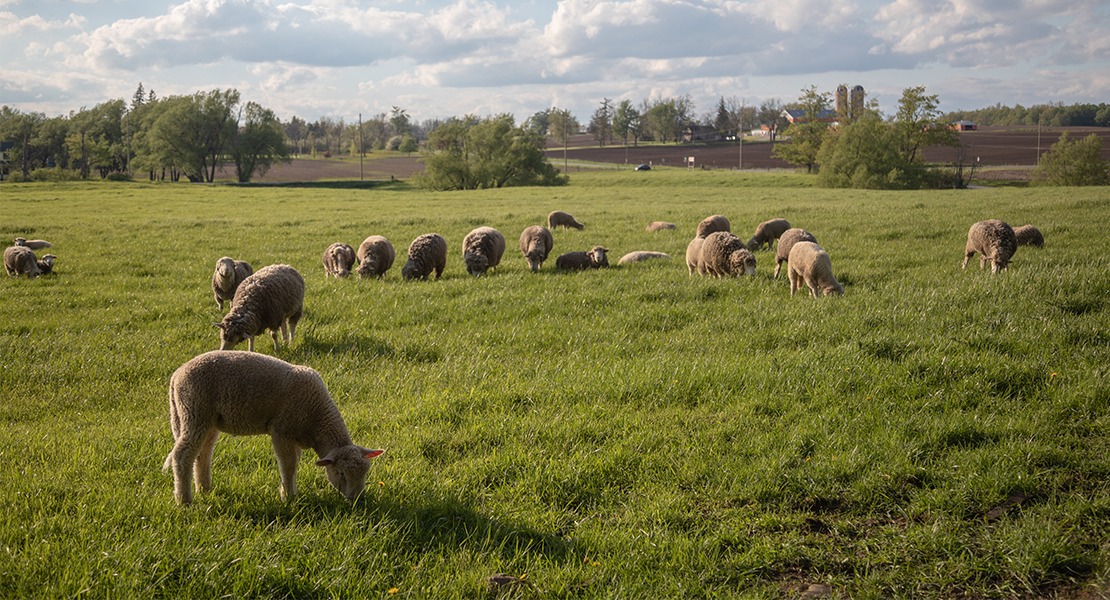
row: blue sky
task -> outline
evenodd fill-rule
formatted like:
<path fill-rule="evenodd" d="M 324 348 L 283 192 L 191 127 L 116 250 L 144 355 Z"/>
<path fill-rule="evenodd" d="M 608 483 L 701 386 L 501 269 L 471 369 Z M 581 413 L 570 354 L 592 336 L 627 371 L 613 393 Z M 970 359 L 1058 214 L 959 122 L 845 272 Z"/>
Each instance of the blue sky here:
<path fill-rule="evenodd" d="M 311 121 L 323 116 L 353 120 L 402 107 L 416 120 L 457 115 L 511 113 L 520 121 L 547 107 L 569 108 L 585 122 L 603 98 L 634 101 L 690 95 L 699 115 L 713 110 L 719 97 L 736 97 L 751 105 L 773 97 L 792 102 L 810 84 L 830 93 L 839 84 L 860 85 L 890 114 L 905 87 L 922 85 L 940 98 L 942 111 L 1017 104 L 1110 102 L 1110 1 L 919 0 L 871 1 L 855 0 L 576 0 L 515 2 L 470 0 L 168 0 L 0 0 L 0 104 L 54 116 L 117 98 L 130 99 L 139 83 L 161 96 L 232 87 L 286 119 L 295 115 Z"/>

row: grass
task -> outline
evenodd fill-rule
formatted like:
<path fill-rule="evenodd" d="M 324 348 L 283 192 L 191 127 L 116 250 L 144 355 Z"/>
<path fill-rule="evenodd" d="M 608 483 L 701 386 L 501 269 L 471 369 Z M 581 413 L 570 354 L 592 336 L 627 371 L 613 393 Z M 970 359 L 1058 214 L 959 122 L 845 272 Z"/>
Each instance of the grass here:
<path fill-rule="evenodd" d="M 1110 262 L 1105 254 L 1110 196 L 1105 188 L 884 192 L 821 190 L 792 174 L 618 171 L 576 174 L 568 187 L 428 194 L 403 183 L 366 189 L 81 183 L 0 186 L 0 235 L 52 240 L 57 273 L 34 281 L 3 278 L 0 311 L 0 595 L 7 597 L 475 598 L 796 597 L 812 583 L 828 584 L 837 598 L 1098 598 L 1110 596 Z M 262 265 L 288 262 L 306 275 L 306 311 L 293 346 L 276 355 L 319 370 L 358 444 L 383 448 L 362 500 L 349 506 L 327 483 L 310 450 L 300 465 L 300 497 L 283 504 L 269 439 L 223 437 L 217 446 L 213 492 L 185 510 L 172 503 L 172 477 L 159 469 L 171 446 L 166 403 L 168 376 L 182 362 L 219 346 L 209 279 L 216 259 L 225 254 Z M 786 279 L 772 280 L 773 253 L 759 252 L 757 278 L 716 281 L 688 276 L 682 258 L 697 221 L 719 212 L 745 237 L 759 221 L 781 216 L 817 235 L 848 293 L 840 298 L 790 297 Z M 534 275 L 514 247 L 518 233 L 556 208 L 573 213 L 587 229 L 555 232 L 556 253 L 606 245 L 613 261 L 631 250 L 663 250 L 675 259 L 574 274 L 556 272 L 553 257 Z M 959 268 L 967 226 L 986 217 L 1037 225 L 1048 242 L 1043 250 L 1022 248 L 1006 274 Z M 334 240 L 356 245 L 371 233 L 388 236 L 403 256 L 384 281 L 324 279 L 319 255 Z M 451 250 L 444 280 L 403 283 L 398 273 L 408 241 L 431 230 L 444 235 Z M 491 277 L 466 277 L 458 245 L 478 225 L 497 226 L 510 242 L 504 263 Z M 486 578 L 499 572 L 523 578 L 524 584 L 491 590 Z M 676 231 L 645 232 L 654 219 L 678 223 Z M 259 339 L 255 349 L 274 354 L 271 340 Z"/>

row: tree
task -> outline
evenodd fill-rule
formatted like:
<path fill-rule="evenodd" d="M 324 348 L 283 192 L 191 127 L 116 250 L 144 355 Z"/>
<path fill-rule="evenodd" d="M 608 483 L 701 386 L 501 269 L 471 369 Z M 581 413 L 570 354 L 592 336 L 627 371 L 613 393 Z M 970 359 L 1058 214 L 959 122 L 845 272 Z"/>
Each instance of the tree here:
<path fill-rule="evenodd" d="M 593 113 L 589 128 L 595 139 L 599 142 L 599 146 L 604 147 L 607 140 L 611 141 L 612 137 L 612 101 L 607 98 L 603 98 L 600 107 Z"/>
<path fill-rule="evenodd" d="M 391 113 L 390 122 L 393 135 L 398 136 L 410 135 L 411 126 L 409 117 L 406 110 L 393 105 Z"/>
<path fill-rule="evenodd" d="M 135 110 L 142 106 L 146 101 L 146 94 L 142 83 L 140 82 L 136 90 L 133 95 L 131 106 L 131 110 Z"/>
<path fill-rule="evenodd" d="M 807 166 L 807 173 L 812 173 L 813 168 L 817 163 L 817 155 L 825 138 L 829 131 L 829 123 L 822 120 L 822 113 L 828 110 L 831 102 L 831 94 L 818 92 L 816 86 L 811 86 L 802 90 L 803 94 L 795 106 L 804 111 L 804 117 L 789 125 L 785 133 L 790 139 L 790 143 L 777 145 L 771 154 L 792 164 Z"/>
<path fill-rule="evenodd" d="M 781 123 L 783 106 L 781 99 L 777 98 L 771 98 L 765 100 L 760 104 L 757 115 L 757 119 L 761 125 L 767 125 L 769 128 L 770 141 L 774 142 L 777 136 L 778 130 Z"/>
<path fill-rule="evenodd" d="M 622 139 L 623 143 L 627 145 L 629 135 L 633 136 L 634 143 L 638 140 L 639 136 L 638 131 L 639 130 L 638 123 L 640 119 L 640 114 L 633 105 L 631 101 L 626 99 L 621 101 L 614 113 L 612 121 L 612 129 L 614 134 Z"/>
<path fill-rule="evenodd" d="M 408 135 L 403 136 L 398 150 L 407 154 L 410 154 L 419 150 L 418 142 L 412 137 Z"/>
<path fill-rule="evenodd" d="M 718 135 L 724 137 L 731 137 L 735 132 L 733 116 L 728 107 L 723 96 L 719 100 L 717 107 L 713 125 Z"/>
<path fill-rule="evenodd" d="M 676 124 L 679 119 L 679 110 L 674 99 L 664 100 L 660 99 L 652 104 L 646 115 L 646 127 L 657 141 L 665 143 L 671 138 L 677 141 Z"/>
<path fill-rule="evenodd" d="M 860 118 L 829 133 L 815 158 L 820 165 L 818 180 L 822 186 L 834 188 L 889 189 L 913 189 L 921 186 L 925 170 L 921 164 L 908 161 L 902 151 L 900 132 L 891 124 L 884 122 L 875 111 L 866 110 Z"/>
<path fill-rule="evenodd" d="M 545 140 L 542 134 L 515 125 L 511 115 L 505 114 L 482 119 L 470 116 L 447 123 L 430 132 L 427 146 L 431 154 L 422 160 L 426 166 L 425 172 L 414 179 L 424 187 L 437 190 L 460 190 L 535 185 L 564 185 L 568 179 L 565 175 L 561 175 L 548 161 L 544 153 Z"/>
<path fill-rule="evenodd" d="M 546 135 L 548 131 L 549 121 L 550 109 L 546 109 L 533 114 L 522 125 L 525 129 Z"/>
<path fill-rule="evenodd" d="M 0 138 L 14 143 L 12 158 L 13 162 L 19 162 L 23 177 L 27 178 L 36 164 L 41 164 L 46 158 L 45 152 L 41 145 L 35 143 L 39 131 L 46 118 L 43 113 L 23 113 L 5 105 L 0 112 Z"/>
<path fill-rule="evenodd" d="M 276 162 L 289 162 L 290 156 L 280 121 L 271 110 L 263 107 L 254 102 L 248 102 L 241 110 L 236 134 L 230 149 L 236 169 L 237 180 L 242 183 L 249 182 L 255 174 L 262 175 Z"/>
<path fill-rule="evenodd" d="M 557 145 L 562 145 L 564 150 L 564 171 L 567 167 L 566 153 L 570 137 L 578 132 L 580 125 L 576 118 L 571 114 L 569 110 L 563 110 L 554 107 L 548 110 L 548 132 L 554 139 Z"/>
<path fill-rule="evenodd" d="M 167 161 L 180 167 L 189 180 L 195 182 L 213 182 L 217 168 L 225 161 L 225 151 L 233 141 L 237 126 L 234 114 L 239 102 L 239 92 L 233 89 L 222 91 L 217 89 L 207 93 L 199 92 L 191 96 L 174 98 L 150 129 L 160 152 L 164 152 Z"/>
<path fill-rule="evenodd" d="M 1064 131 L 1057 142 L 1041 157 L 1038 167 L 1033 171 L 1032 184 L 1036 186 L 1077 186 L 1110 185 L 1110 161 L 1102 160 L 1101 155 L 1103 141 L 1097 134 L 1093 133 L 1081 140 L 1070 142 L 1068 132 Z"/>
<path fill-rule="evenodd" d="M 960 145 L 959 133 L 947 126 L 937 108 L 939 103 L 937 95 L 925 95 L 925 86 L 905 88 L 895 118 L 896 128 L 899 133 L 899 144 L 902 152 L 908 162 L 917 162 L 921 160 L 920 152 L 926 147 L 941 146 L 955 147 Z"/>

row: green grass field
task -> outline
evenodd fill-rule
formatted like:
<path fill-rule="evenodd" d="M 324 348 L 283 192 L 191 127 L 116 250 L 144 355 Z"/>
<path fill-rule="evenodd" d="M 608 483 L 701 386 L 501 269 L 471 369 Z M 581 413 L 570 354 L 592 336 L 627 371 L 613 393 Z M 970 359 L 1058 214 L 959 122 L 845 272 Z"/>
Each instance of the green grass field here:
<path fill-rule="evenodd" d="M 404 184 L 365 189 L 81 183 L 0 185 L 0 236 L 50 239 L 56 273 L 36 280 L 2 278 L 0 295 L 0 598 L 797 598 L 812 584 L 828 585 L 834 598 L 1105 598 L 1110 590 L 1110 189 L 1099 188 L 884 192 L 819 190 L 803 175 L 673 171 L 580 173 L 564 188 L 428 193 Z M 193 356 L 218 348 L 218 311 L 208 284 L 216 260 L 225 254 L 263 266 L 290 263 L 306 278 L 305 314 L 294 345 L 276 356 L 320 371 L 357 444 L 388 450 L 375 462 L 364 496 L 352 506 L 330 487 L 310 450 L 302 459 L 297 499 L 280 501 L 276 463 L 267 437 L 222 437 L 216 448 L 213 490 L 187 509 L 173 503 L 173 476 L 160 470 L 171 445 L 166 394 L 170 373 Z M 817 235 L 847 293 L 837 298 L 791 297 L 785 274 L 773 280 L 773 252 L 760 251 L 756 278 L 713 280 L 687 275 L 683 253 L 698 221 L 719 212 L 745 240 L 759 221 L 781 216 Z M 1021 248 L 1006 274 L 959 267 L 969 224 L 987 218 L 1038 225 L 1047 240 L 1044 249 Z M 371 233 L 387 236 L 400 257 L 384 281 L 324 279 L 319 256 L 335 240 L 356 246 Z M 586 224 L 585 231 L 555 231 L 556 250 L 540 272 L 532 274 L 517 249 L 519 232 L 564 209 Z M 409 241 L 429 231 L 448 239 L 450 262 L 440 282 L 403 282 L 399 273 Z M 554 255 L 599 244 L 609 248 L 612 262 L 632 250 L 666 251 L 675 259 L 568 275 L 554 269 Z M 462 263 L 461 238 L 479 224 L 497 227 L 509 241 L 503 265 L 489 277 L 468 278 Z M 501 572 L 523 582 L 491 588 L 486 579 Z M 678 223 L 675 231 L 645 232 L 654 219 Z M 255 349 L 275 354 L 267 335 Z"/>

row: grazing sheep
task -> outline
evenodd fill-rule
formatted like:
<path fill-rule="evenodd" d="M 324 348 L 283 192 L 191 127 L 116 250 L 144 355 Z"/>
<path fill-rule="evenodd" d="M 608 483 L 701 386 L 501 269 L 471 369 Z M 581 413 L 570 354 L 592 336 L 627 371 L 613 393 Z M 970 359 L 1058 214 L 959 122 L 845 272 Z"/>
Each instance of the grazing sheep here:
<path fill-rule="evenodd" d="M 798 228 L 792 228 L 784 232 L 779 239 L 775 258 L 776 262 L 776 266 L 773 274 L 773 278 L 777 279 L 782 265 L 788 261 L 790 252 L 794 244 L 798 242 L 805 241 L 817 243 L 816 238 L 806 230 Z"/>
<path fill-rule="evenodd" d="M 700 261 L 702 247 L 705 239 L 700 237 L 696 237 L 689 242 L 686 252 L 686 263 L 688 267 L 689 273 L 692 276 L 697 269 Z"/>
<path fill-rule="evenodd" d="M 754 252 L 759 249 L 765 244 L 769 251 L 773 246 L 775 241 L 785 232 L 791 228 L 790 223 L 784 219 L 778 218 L 760 223 L 757 227 L 754 235 L 746 244 L 749 250 Z"/>
<path fill-rule="evenodd" d="M 702 220 L 698 225 L 696 231 L 696 237 L 703 239 L 712 233 L 717 232 L 731 232 L 729 220 L 722 215 L 713 215 Z"/>
<path fill-rule="evenodd" d="M 646 251 L 633 251 L 625 255 L 618 261 L 618 265 L 624 265 L 637 262 L 641 262 L 656 259 L 670 260 L 671 258 L 668 254 L 660 252 Z"/>
<path fill-rule="evenodd" d="M 393 245 L 385 237 L 378 235 L 373 235 L 366 238 L 359 247 L 357 254 L 359 265 L 357 272 L 361 278 L 370 277 L 383 278 L 395 261 L 395 251 Z"/>
<path fill-rule="evenodd" d="M 408 249 L 408 260 L 402 268 L 402 276 L 406 279 L 420 279 L 425 280 L 434 269 L 437 281 L 441 276 L 446 264 L 447 250 L 447 243 L 443 237 L 435 233 L 419 235 L 410 245 Z"/>
<path fill-rule="evenodd" d="M 658 231 L 672 229 L 676 229 L 677 227 L 674 223 L 658 221 L 653 221 L 646 226 L 646 231 Z"/>
<path fill-rule="evenodd" d="M 835 294 L 840 295 L 844 294 L 843 286 L 834 277 L 829 256 L 816 242 L 801 241 L 794 244 L 788 259 L 788 275 L 791 285 L 791 296 L 802 286 L 803 281 L 809 288 L 814 298 L 818 298 L 818 289 L 825 295 Z"/>
<path fill-rule="evenodd" d="M 337 278 L 345 278 L 349 276 L 351 272 L 351 268 L 354 264 L 356 257 L 355 251 L 350 245 L 341 242 L 337 242 L 330 245 L 324 252 L 322 256 L 322 264 L 325 270 L 325 279 L 329 276 L 333 276 Z"/>
<path fill-rule="evenodd" d="M 224 302 L 232 300 L 239 285 L 248 277 L 253 274 L 253 269 L 250 264 L 244 261 L 234 260 L 226 256 L 218 259 L 212 279 L 212 288 L 215 300 L 218 304 L 220 311 L 224 309 Z"/>
<path fill-rule="evenodd" d="M 35 250 L 52 247 L 51 243 L 47 241 L 38 239 L 34 240 L 27 240 L 21 236 L 14 239 L 14 245 L 25 247 Z"/>
<path fill-rule="evenodd" d="M 555 229 L 561 225 L 565 230 L 571 227 L 580 230 L 584 229 L 584 224 L 580 223 L 571 215 L 562 211 L 553 211 L 548 216 L 548 227 L 551 229 Z"/>
<path fill-rule="evenodd" d="M 720 278 L 726 275 L 733 276 L 747 274 L 754 277 L 756 269 L 756 260 L 754 256 L 745 246 L 742 240 L 730 232 L 719 231 L 709 234 L 702 243 L 698 265 L 698 271 L 700 275 L 709 275 Z"/>
<path fill-rule="evenodd" d="M 980 252 L 980 269 L 984 267 L 986 261 L 990 260 L 992 264 L 992 273 L 997 273 L 1007 268 L 1017 250 L 1017 240 L 1013 229 L 1003 221 L 993 219 L 977 222 L 969 229 L 962 268 L 966 268 L 968 261 L 976 252 Z"/>
<path fill-rule="evenodd" d="M 385 450 L 371 450 L 354 445 L 340 413 L 319 374 L 311 368 L 293 365 L 269 356 L 243 352 L 212 351 L 194 358 L 177 369 L 170 378 L 169 391 L 170 421 L 175 445 L 164 461 L 163 470 L 173 469 L 175 498 L 179 505 L 192 504 L 194 477 L 196 490 L 203 494 L 211 490 L 211 472 L 214 447 L 220 432 L 236 435 L 270 435 L 281 478 L 280 494 L 283 500 L 293 498 L 297 494 L 296 473 L 302 450 L 309 447 L 318 454 L 317 466 L 324 466 L 328 481 L 352 504 L 363 490 L 371 459 Z"/>
<path fill-rule="evenodd" d="M 1044 243 L 1044 239 L 1039 229 L 1032 225 L 1026 225 L 1014 228 L 1014 232 L 1018 246 L 1031 246 L 1043 248 Z"/>
<path fill-rule="evenodd" d="M 604 267 L 609 267 L 607 256 L 608 249 L 600 246 L 596 246 L 588 252 L 577 251 L 566 253 L 556 258 L 556 267 L 565 270 L 575 270 L 598 269 Z"/>
<path fill-rule="evenodd" d="M 522 231 L 519 241 L 520 250 L 528 262 L 532 271 L 538 271 L 553 249 L 554 241 L 553 236 L 547 228 L 540 226 L 530 226 Z"/>
<path fill-rule="evenodd" d="M 54 254 L 47 254 L 37 261 L 36 264 L 41 274 L 45 275 L 46 274 L 52 273 L 54 263 L 57 258 Z"/>
<path fill-rule="evenodd" d="M 489 269 L 495 268 L 499 264 L 505 250 L 506 245 L 504 236 L 494 228 L 488 227 L 478 227 L 469 232 L 463 239 L 463 254 L 467 272 L 475 276 L 483 274 Z"/>
<path fill-rule="evenodd" d="M 305 287 L 303 277 L 290 265 L 270 265 L 249 276 L 241 283 L 232 300 L 230 310 L 221 323 L 214 324 L 221 329 L 221 341 L 220 350 L 231 350 L 245 339 L 248 343 L 248 349 L 253 352 L 254 337 L 270 329 L 276 352 L 280 350 L 278 335 L 279 328 L 287 344 L 292 345 L 296 326 L 302 316 Z"/>
<path fill-rule="evenodd" d="M 25 275 L 31 279 L 35 279 L 41 272 L 37 264 L 37 259 L 33 251 L 29 248 L 25 246 L 13 246 L 5 249 L 3 256 L 5 269 L 8 275 L 12 277 L 17 277 L 20 275 Z"/>

